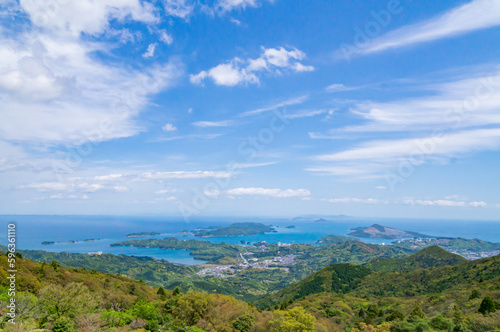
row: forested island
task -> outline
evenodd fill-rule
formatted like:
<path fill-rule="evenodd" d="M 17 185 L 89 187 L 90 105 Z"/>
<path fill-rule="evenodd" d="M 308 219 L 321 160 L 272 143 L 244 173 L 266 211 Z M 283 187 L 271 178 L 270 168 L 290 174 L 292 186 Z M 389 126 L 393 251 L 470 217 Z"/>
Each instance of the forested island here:
<path fill-rule="evenodd" d="M 409 231 L 404 231 L 376 224 L 374 224 L 368 227 L 358 227 L 353 229 L 353 231 L 346 235 L 357 237 L 368 238 L 393 239 L 416 238 L 432 238 L 433 236 L 426 235 L 415 232 Z"/>
<path fill-rule="evenodd" d="M 139 232 L 137 233 L 131 233 L 126 235 L 126 237 L 140 237 L 153 236 L 160 235 L 163 233 L 155 232 Z"/>
<path fill-rule="evenodd" d="M 196 229 L 193 234 L 197 237 L 219 237 L 242 236 L 249 236 L 254 235 L 263 234 L 275 231 L 276 230 L 272 227 L 259 223 L 247 222 L 249 223 L 235 223 L 228 226 L 220 227 L 213 226 L 207 229 Z"/>

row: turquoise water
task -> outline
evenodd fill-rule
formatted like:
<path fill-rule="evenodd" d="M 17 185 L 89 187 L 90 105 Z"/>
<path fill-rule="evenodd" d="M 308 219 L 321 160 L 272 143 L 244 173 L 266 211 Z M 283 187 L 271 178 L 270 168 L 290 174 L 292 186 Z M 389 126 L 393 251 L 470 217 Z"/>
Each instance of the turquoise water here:
<path fill-rule="evenodd" d="M 134 239 L 162 238 L 174 236 L 180 239 L 195 239 L 218 243 L 222 242 L 237 244 L 242 240 L 253 243 L 263 241 L 270 243 L 314 243 L 322 237 L 333 234 L 338 235 L 346 235 L 353 227 L 368 226 L 375 223 L 404 230 L 414 231 L 429 235 L 474 238 L 500 243 L 500 222 L 480 221 L 393 219 L 364 219 L 352 218 L 334 221 L 330 223 L 316 223 L 304 220 L 248 218 L 224 218 L 195 220 L 189 223 L 170 218 L 148 217 L 72 216 L 0 216 L 0 235 L 0 244 L 7 245 L 7 224 L 14 221 L 17 226 L 17 243 L 19 249 L 40 250 L 56 252 L 84 253 L 100 251 L 104 253 L 121 254 L 136 256 L 148 256 L 176 263 L 188 265 L 204 263 L 204 261 L 194 260 L 188 251 L 152 248 L 110 247 L 111 243 L 129 240 L 125 234 L 137 232 L 162 232 L 160 236 L 135 238 Z M 278 232 L 253 236 L 212 238 L 196 238 L 179 232 L 214 225 L 226 225 L 230 223 L 252 221 L 281 227 L 276 228 Z M 366 242 L 380 244 L 390 244 L 390 240 L 359 239 Z M 97 239 L 90 242 L 66 243 L 71 240 L 82 241 L 86 239 Z M 42 241 L 62 242 L 54 245 L 41 245 Z M 296 228 L 290 229 L 285 227 L 293 224 Z"/>

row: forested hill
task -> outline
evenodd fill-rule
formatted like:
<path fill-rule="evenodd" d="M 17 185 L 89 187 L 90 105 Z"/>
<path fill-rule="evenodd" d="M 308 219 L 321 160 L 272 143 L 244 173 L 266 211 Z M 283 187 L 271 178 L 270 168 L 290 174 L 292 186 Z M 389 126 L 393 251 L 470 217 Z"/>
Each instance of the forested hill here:
<path fill-rule="evenodd" d="M 373 264 L 383 270 L 391 270 L 394 266 L 394 261 L 407 269 L 414 268 L 414 270 L 403 272 L 373 272 L 369 269 L 370 263 L 365 266 L 358 266 L 347 264 L 335 264 L 327 267 L 313 274 L 296 284 L 285 288 L 273 294 L 264 297 L 254 302 L 259 307 L 268 307 L 291 300 L 295 300 L 303 296 L 324 292 L 352 293 L 361 296 L 410 296 L 436 293 L 451 289 L 460 284 L 467 288 L 470 283 L 494 279 L 500 277 L 500 255 L 476 261 L 464 261 L 460 258 L 456 258 L 440 248 L 429 248 L 409 257 L 393 260 L 389 260 L 390 264 L 384 265 L 379 263 Z M 422 269 L 423 266 L 432 267 L 432 269 Z M 450 263 L 460 264 L 453 266 L 449 266 Z"/>
<path fill-rule="evenodd" d="M 348 264 L 333 264 L 313 274 L 299 282 L 283 289 L 274 294 L 261 298 L 253 303 L 258 307 L 271 307 L 279 303 L 286 303 L 287 301 L 299 299 L 308 295 L 326 292 L 345 293 L 351 291 L 359 284 L 362 279 L 372 272 L 367 268 L 358 265 Z"/>
<path fill-rule="evenodd" d="M 420 269 L 424 269 L 449 265 L 458 265 L 467 262 L 467 259 L 461 256 L 449 252 L 438 246 L 432 246 L 423 249 L 416 253 L 408 257 L 391 259 L 392 258 L 377 258 L 364 265 L 373 271 L 382 272 L 389 272 L 404 271 Z"/>
<path fill-rule="evenodd" d="M 172 291 L 146 285 L 141 281 L 136 281 L 122 276 L 83 269 L 65 268 L 56 263 L 37 263 L 17 257 L 16 301 L 18 310 L 16 326 L 8 325 L 7 306 L 8 301 L 7 256 L 0 253 L 0 330 L 11 331 L 53 331 L 66 332 L 85 331 L 142 332 L 146 331 L 235 332 L 339 331 L 360 332 L 409 332 L 442 331 L 486 332 L 500 330 L 500 256 L 493 257 L 458 265 L 402 272 L 381 273 L 372 272 L 365 267 L 348 264 L 332 265 L 307 278 L 295 289 L 300 296 L 311 291 L 315 294 L 296 299 L 287 299 L 268 310 L 258 310 L 253 306 L 229 296 L 212 293 Z"/>

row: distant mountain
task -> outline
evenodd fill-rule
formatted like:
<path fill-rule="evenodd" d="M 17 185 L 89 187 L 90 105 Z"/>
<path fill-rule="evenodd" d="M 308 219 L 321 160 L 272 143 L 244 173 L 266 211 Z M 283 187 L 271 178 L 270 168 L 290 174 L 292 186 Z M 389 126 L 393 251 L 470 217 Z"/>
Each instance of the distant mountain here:
<path fill-rule="evenodd" d="M 371 273 L 371 270 L 362 266 L 350 264 L 333 264 L 311 275 L 297 283 L 281 290 L 276 293 L 262 298 L 253 303 L 258 307 L 271 307 L 276 304 L 298 299 L 308 295 L 326 292 L 346 293 L 354 289 L 364 277 Z"/>
<path fill-rule="evenodd" d="M 358 240 L 349 237 L 336 235 L 329 235 L 318 240 L 317 243 L 318 244 L 328 244 L 344 242 L 351 241 L 356 241 Z"/>
<path fill-rule="evenodd" d="M 413 238 L 432 238 L 433 236 L 426 235 L 415 232 L 409 231 L 404 231 L 393 228 L 388 227 L 377 224 L 374 224 L 369 227 L 358 227 L 353 229 L 353 232 L 349 233 L 348 235 L 357 237 L 366 238 L 394 239 Z"/>
<path fill-rule="evenodd" d="M 398 258 L 394 259 L 388 258 L 377 258 L 363 265 L 374 271 L 381 272 L 391 272 L 406 271 L 420 269 L 424 269 L 436 267 L 449 266 L 462 264 L 467 262 L 467 259 L 461 256 L 449 252 L 438 246 L 430 246 L 410 256 L 403 258 Z"/>
<path fill-rule="evenodd" d="M 345 215 L 302 215 L 304 216 L 299 216 L 292 219 L 292 220 L 307 221 L 322 219 L 326 222 L 332 222 L 328 219 L 338 220 L 342 220 L 349 219 L 352 217 Z"/>
<path fill-rule="evenodd" d="M 259 223 L 245 222 L 247 223 L 235 223 L 225 227 L 219 227 L 215 229 L 210 230 L 204 229 L 198 229 L 194 231 L 194 235 L 198 237 L 218 237 L 241 236 L 247 236 L 252 235 L 263 234 L 275 231 L 275 229 L 269 226 Z"/>

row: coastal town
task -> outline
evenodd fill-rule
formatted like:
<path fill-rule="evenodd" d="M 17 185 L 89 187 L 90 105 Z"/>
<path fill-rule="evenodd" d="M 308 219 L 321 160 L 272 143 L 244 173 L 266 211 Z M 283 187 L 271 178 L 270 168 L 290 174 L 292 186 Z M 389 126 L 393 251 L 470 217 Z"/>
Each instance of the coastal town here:
<path fill-rule="evenodd" d="M 234 277 L 238 273 L 250 268 L 259 269 L 280 269 L 288 273 L 288 267 L 296 264 L 295 258 L 298 256 L 292 254 L 284 256 L 277 256 L 271 259 L 259 260 L 258 258 L 250 257 L 255 253 L 249 252 L 241 253 L 237 256 L 237 264 L 233 265 L 206 265 L 207 267 L 197 272 L 197 275 L 204 277 L 216 277 L 223 278 Z"/>

